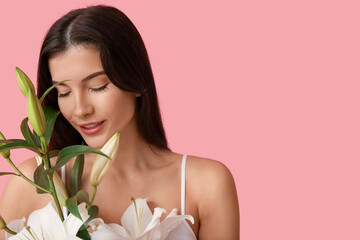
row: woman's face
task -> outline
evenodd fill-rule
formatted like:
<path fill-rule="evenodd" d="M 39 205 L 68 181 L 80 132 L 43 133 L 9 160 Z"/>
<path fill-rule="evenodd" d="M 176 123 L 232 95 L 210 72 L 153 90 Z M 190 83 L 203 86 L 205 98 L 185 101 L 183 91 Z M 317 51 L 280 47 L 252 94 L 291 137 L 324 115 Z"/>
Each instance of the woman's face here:
<path fill-rule="evenodd" d="M 53 82 L 59 82 L 65 80 L 71 80 L 57 86 L 59 107 L 62 114 L 81 135 L 87 144 L 92 147 L 101 148 L 110 137 L 116 132 L 127 135 L 136 129 L 134 116 L 135 110 L 135 99 L 139 94 L 121 90 L 112 83 L 105 74 L 101 62 L 98 50 L 92 47 L 76 46 L 54 56 L 49 59 L 49 67 Z"/>

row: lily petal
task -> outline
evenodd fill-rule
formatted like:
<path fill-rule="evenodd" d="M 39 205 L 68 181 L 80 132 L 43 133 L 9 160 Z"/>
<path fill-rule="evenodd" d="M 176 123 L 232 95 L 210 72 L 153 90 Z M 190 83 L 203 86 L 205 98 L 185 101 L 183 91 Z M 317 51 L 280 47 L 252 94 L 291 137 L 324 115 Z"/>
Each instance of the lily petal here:
<path fill-rule="evenodd" d="M 66 240 L 82 240 L 82 239 L 76 236 L 67 236 Z"/>
<path fill-rule="evenodd" d="M 96 226 L 96 231 L 95 231 L 92 233 L 90 233 L 91 237 L 92 240 L 128 240 L 133 238 L 130 238 L 124 228 L 117 224 L 101 224 Z"/>
<path fill-rule="evenodd" d="M 162 239 L 162 235 L 160 227 L 160 222 L 158 222 L 151 230 L 144 232 L 144 234 L 140 237 L 135 240 L 160 240 Z"/>
<path fill-rule="evenodd" d="M 93 231 L 97 231 L 99 226 L 103 225 L 104 224 L 105 224 L 103 220 L 100 218 L 96 218 L 92 220 L 87 224 L 92 228 Z"/>
<path fill-rule="evenodd" d="M 86 203 L 82 203 L 78 205 L 78 209 L 81 217 L 83 221 L 83 222 L 87 221 L 90 216 L 88 213 L 87 209 L 86 208 Z"/>
<path fill-rule="evenodd" d="M 47 206 L 39 210 L 37 210 L 30 214 L 28 220 L 27 225 L 31 227 L 31 228 L 37 236 L 44 236 L 44 239 L 61 240 L 66 239 L 66 233 L 62 223 L 60 219 L 53 206 L 53 202 L 50 202 Z"/>
<path fill-rule="evenodd" d="M 9 240 L 38 240 L 34 237 L 34 233 L 31 229 L 24 227 L 26 228 L 22 228 L 24 229 L 22 230 L 16 235 L 9 238 Z"/>
<path fill-rule="evenodd" d="M 47 206 L 39 210 L 32 212 L 29 217 L 27 224 L 28 226 L 24 227 L 25 219 L 15 221 L 11 223 L 11 227 L 14 225 L 13 230 L 19 231 L 19 228 L 22 227 L 22 229 L 17 235 L 7 238 L 10 240 L 27 240 L 32 239 L 39 240 L 37 239 L 56 240 L 77 240 L 81 239 L 75 236 L 77 232 L 83 223 L 83 221 L 74 216 L 75 215 L 70 214 L 63 223 L 60 219 L 55 209 L 54 203 L 50 202 Z M 79 205 L 79 210 L 82 217 L 86 220 L 89 216 L 83 212 L 87 210 L 86 209 L 85 203 Z"/>
<path fill-rule="evenodd" d="M 185 219 L 189 220 L 192 224 L 194 224 L 194 220 L 192 216 L 190 215 L 177 215 L 177 209 L 173 209 L 167 217 L 161 222 L 160 227 L 162 235 L 161 239 L 166 239 L 166 238 L 172 230 L 176 229 L 180 224 L 187 224 L 185 221 Z"/>
<path fill-rule="evenodd" d="M 112 224 L 108 224 L 108 225 L 114 233 L 115 233 L 120 237 L 122 238 L 120 239 L 127 239 L 129 238 L 129 234 L 124 227 L 123 227 L 118 224 L 110 223 Z"/>
<path fill-rule="evenodd" d="M 126 210 L 123 215 L 121 219 L 121 223 L 124 228 L 128 231 L 131 238 L 135 239 L 141 235 L 144 231 L 146 227 L 150 222 L 152 218 L 152 213 L 147 204 L 147 199 L 146 199 L 139 198 L 134 201 L 136 202 L 137 214 L 136 214 L 135 207 L 134 203 L 131 204 Z M 138 214 L 139 222 L 138 221 L 137 216 Z"/>
<path fill-rule="evenodd" d="M 87 213 L 86 207 L 85 203 L 81 203 L 78 207 L 80 214 L 83 220 L 81 220 L 75 216 L 71 214 L 65 219 L 63 223 L 66 233 L 71 236 L 76 236 L 77 233 L 79 229 L 82 225 L 89 217 L 89 216 Z M 85 213 L 86 211 L 86 215 Z"/>
<path fill-rule="evenodd" d="M 173 218 L 174 217 L 178 218 L 178 217 L 180 218 L 189 220 L 193 225 L 194 223 L 194 218 L 190 215 L 177 215 L 177 211 L 178 211 L 175 207 L 166 218 L 164 221 L 169 218 Z"/>
<path fill-rule="evenodd" d="M 7 225 L 9 229 L 10 229 L 15 232 L 19 232 L 24 228 L 25 224 L 25 219 L 24 217 L 21 219 L 15 220 L 11 222 Z M 12 235 L 13 237 L 13 235 L 6 232 L 5 234 L 5 238 L 7 239 L 11 237 Z"/>
<path fill-rule="evenodd" d="M 166 211 L 166 210 L 162 208 L 157 207 L 157 208 L 154 209 L 154 215 L 153 215 L 151 220 L 147 226 L 146 227 L 144 231 L 145 232 L 149 231 L 155 227 L 156 225 L 160 223 L 160 219 L 162 214 L 167 212 Z"/>

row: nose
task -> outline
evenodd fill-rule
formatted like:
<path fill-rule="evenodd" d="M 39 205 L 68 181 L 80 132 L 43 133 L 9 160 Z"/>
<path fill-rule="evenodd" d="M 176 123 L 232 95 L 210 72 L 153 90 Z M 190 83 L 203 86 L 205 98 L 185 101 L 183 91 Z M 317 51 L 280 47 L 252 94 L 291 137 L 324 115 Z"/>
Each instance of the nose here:
<path fill-rule="evenodd" d="M 94 108 L 92 102 L 91 104 L 91 99 L 88 99 L 86 95 L 80 94 L 76 94 L 75 98 L 74 99 L 75 103 L 74 104 L 74 112 L 73 110 L 74 116 L 75 116 L 79 118 L 85 118 L 89 116 L 94 112 Z"/>

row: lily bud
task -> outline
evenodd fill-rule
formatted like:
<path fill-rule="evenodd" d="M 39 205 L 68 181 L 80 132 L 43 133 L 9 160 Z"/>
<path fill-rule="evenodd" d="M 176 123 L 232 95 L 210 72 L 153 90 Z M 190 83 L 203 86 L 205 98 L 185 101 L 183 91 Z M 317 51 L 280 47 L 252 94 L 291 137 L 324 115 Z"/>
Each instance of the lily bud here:
<path fill-rule="evenodd" d="M 27 95 L 27 107 L 28 117 L 32 127 L 38 135 L 39 137 L 44 136 L 45 132 L 45 115 L 43 109 L 39 100 L 33 91 L 28 91 Z"/>
<path fill-rule="evenodd" d="M 58 197 L 59 201 L 62 206 L 66 206 L 65 201 L 69 198 L 68 195 L 67 191 L 63 182 L 57 172 L 54 172 L 53 175 L 53 180 L 55 187 L 56 193 Z M 42 163 L 42 159 L 39 155 L 35 156 L 35 158 L 38 166 L 39 165 Z"/>
<path fill-rule="evenodd" d="M 6 151 L 0 152 L 0 153 L 3 157 L 7 159 L 8 158 L 10 157 L 10 151 L 8 150 Z M 0 132 L 0 140 L 6 140 L 3 134 Z M 0 146 L 4 145 L 4 143 L 0 143 Z"/>
<path fill-rule="evenodd" d="M 55 187 L 56 192 L 60 203 L 62 206 L 66 206 L 66 201 L 69 197 L 67 191 L 63 182 L 59 175 L 58 176 L 57 172 L 54 172 L 53 175 L 53 179 Z"/>
<path fill-rule="evenodd" d="M 36 157 L 35 155 L 35 159 L 36 161 L 38 166 L 42 163 L 42 159 L 38 154 Z"/>
<path fill-rule="evenodd" d="M 105 157 L 101 155 L 97 155 L 97 156 L 93 164 L 90 177 L 90 182 L 92 186 L 96 187 L 101 181 L 105 173 L 109 167 L 116 157 L 117 152 L 119 144 L 120 137 L 120 133 L 115 133 L 107 142 L 103 147 L 101 151 L 110 157 L 110 159 Z"/>
<path fill-rule="evenodd" d="M 7 228 L 6 227 L 6 223 L 0 214 L 0 230 Z"/>
<path fill-rule="evenodd" d="M 15 68 L 18 84 L 20 89 L 24 96 L 27 97 L 27 93 L 29 89 L 30 90 L 35 93 L 35 90 L 33 85 L 31 81 L 28 77 L 22 70 L 17 67 Z"/>

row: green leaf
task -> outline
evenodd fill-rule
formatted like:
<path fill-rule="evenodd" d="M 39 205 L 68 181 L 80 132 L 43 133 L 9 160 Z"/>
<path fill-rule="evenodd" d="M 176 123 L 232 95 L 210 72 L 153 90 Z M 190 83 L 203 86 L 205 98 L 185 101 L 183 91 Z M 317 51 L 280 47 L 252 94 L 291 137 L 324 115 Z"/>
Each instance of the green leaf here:
<path fill-rule="evenodd" d="M 7 175 L 14 175 L 19 176 L 21 175 L 11 172 L 0 172 L 0 176 Z"/>
<path fill-rule="evenodd" d="M 44 169 L 44 165 L 42 162 L 36 169 L 34 173 L 34 182 L 38 185 L 48 190 L 51 190 L 50 186 L 50 182 L 46 171 Z M 37 189 L 37 192 L 38 194 L 47 193 L 39 189 Z"/>
<path fill-rule="evenodd" d="M 22 139 L 8 139 L 4 140 L 0 140 L 0 143 L 11 143 L 20 142 L 24 142 L 24 140 Z"/>
<path fill-rule="evenodd" d="M 36 140 L 36 142 L 40 144 L 41 147 L 41 142 L 40 138 L 34 130 L 33 129 L 33 134 Z"/>
<path fill-rule="evenodd" d="M 88 220 L 86 222 L 90 223 L 89 222 L 93 219 L 96 218 L 99 213 L 99 207 L 95 205 L 92 205 L 88 211 L 88 213 L 90 216 Z"/>
<path fill-rule="evenodd" d="M 95 205 L 92 205 L 88 211 L 88 213 L 90 216 L 88 220 L 85 222 L 90 222 L 90 221 L 98 216 L 99 211 L 99 207 Z"/>
<path fill-rule="evenodd" d="M 41 104 L 42 103 L 44 99 L 50 91 L 54 89 L 57 85 L 61 84 L 67 81 L 71 81 L 69 80 L 65 80 L 60 82 L 59 82 L 53 85 L 46 90 L 40 99 Z"/>
<path fill-rule="evenodd" d="M 23 140 L 19 141 L 18 141 L 2 145 L 1 147 L 0 145 L 0 152 L 2 152 L 8 150 L 21 148 L 25 148 L 30 150 L 38 154 L 39 154 L 39 150 L 33 146 L 31 145 L 27 142 Z"/>
<path fill-rule="evenodd" d="M 79 230 L 76 236 L 84 240 L 91 240 L 91 236 L 90 235 L 85 228 L 80 231 L 81 230 Z"/>
<path fill-rule="evenodd" d="M 26 141 L 30 144 L 37 148 L 37 146 L 38 148 L 40 143 L 37 143 L 35 138 L 30 129 L 28 125 L 28 118 L 24 118 L 21 124 L 21 131 Z"/>
<path fill-rule="evenodd" d="M 99 212 L 99 207 L 95 205 L 92 205 L 88 211 L 89 217 L 84 224 L 83 224 L 79 230 L 80 231 L 86 229 L 88 226 L 89 222 L 97 217 Z"/>
<path fill-rule="evenodd" d="M 67 199 L 66 202 L 66 206 L 68 209 L 68 211 L 78 218 L 82 220 L 81 216 L 78 209 L 77 198 L 76 194 L 75 196 L 72 197 Z"/>
<path fill-rule="evenodd" d="M 84 190 L 80 190 L 76 195 L 77 197 L 77 201 L 80 203 L 84 202 L 87 203 L 88 206 L 90 204 L 89 197 L 88 193 Z"/>
<path fill-rule="evenodd" d="M 51 158 L 59 155 L 60 150 L 53 150 L 49 152 L 49 158 Z"/>
<path fill-rule="evenodd" d="M 70 192 L 71 196 L 74 196 L 79 190 L 81 185 L 81 181 L 83 173 L 84 163 L 84 154 L 79 154 L 81 155 L 78 155 L 73 166 L 70 178 Z"/>
<path fill-rule="evenodd" d="M 60 168 L 66 164 L 72 158 L 81 154 L 88 153 L 96 153 L 106 157 L 109 158 L 106 154 L 97 149 L 82 145 L 74 145 L 62 149 L 59 154 L 58 157 L 56 165 L 51 169 L 47 169 L 50 170 L 55 170 Z"/>
<path fill-rule="evenodd" d="M 46 125 L 45 136 L 47 144 L 49 144 L 54 126 L 56 120 L 60 112 L 55 110 L 49 106 L 45 106 L 44 109 L 45 117 L 46 121 Z"/>

